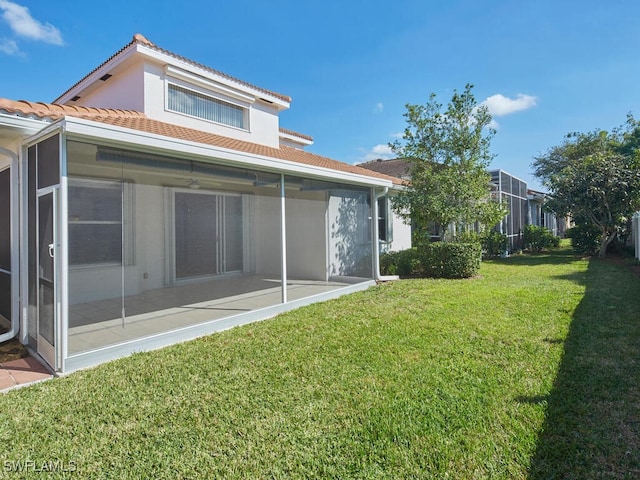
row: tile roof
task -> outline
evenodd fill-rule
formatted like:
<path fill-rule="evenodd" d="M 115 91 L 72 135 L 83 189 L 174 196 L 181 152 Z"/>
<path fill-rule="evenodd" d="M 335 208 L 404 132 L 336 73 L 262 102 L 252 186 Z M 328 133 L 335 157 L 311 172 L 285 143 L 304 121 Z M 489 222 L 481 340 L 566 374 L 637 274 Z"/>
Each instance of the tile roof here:
<path fill-rule="evenodd" d="M 38 102 L 16 101 L 0 98 L 0 113 L 29 117 L 56 120 L 66 117 L 82 118 L 110 125 L 203 144 L 281 160 L 365 176 L 387 180 L 399 185 L 404 183 L 398 178 L 345 163 L 292 147 L 282 146 L 276 148 L 240 140 L 147 118 L 145 114 L 135 111 L 109 109 L 89 107 L 76 107 Z"/>
<path fill-rule="evenodd" d="M 290 130 L 282 128 L 279 128 L 280 133 L 281 133 L 297 137 L 306 140 L 313 142 L 313 137 Z"/>
<path fill-rule="evenodd" d="M 101 64 L 95 68 L 56 99 L 54 103 L 76 87 L 95 72 L 130 48 L 132 46 L 137 44 L 144 45 L 156 51 L 185 62 L 236 83 L 242 85 L 274 97 L 289 103 L 292 101 L 291 97 L 286 95 L 280 94 L 251 84 L 204 65 L 168 51 L 157 46 L 142 35 L 138 33 L 133 36 L 132 40 Z"/>
<path fill-rule="evenodd" d="M 360 164 L 359 166 L 366 169 L 399 178 L 409 179 L 410 175 L 410 163 L 405 159 L 396 158 L 387 160 L 379 159 Z"/>
<path fill-rule="evenodd" d="M 17 114 L 21 116 L 43 118 L 48 118 L 52 120 L 57 120 L 67 116 L 72 116 L 77 118 L 92 119 L 108 116 L 117 116 L 122 118 L 139 117 L 145 117 L 145 114 L 137 111 L 78 106 L 72 106 L 39 102 L 33 102 L 22 100 L 17 101 L 0 98 L 0 111 L 9 114 Z"/>

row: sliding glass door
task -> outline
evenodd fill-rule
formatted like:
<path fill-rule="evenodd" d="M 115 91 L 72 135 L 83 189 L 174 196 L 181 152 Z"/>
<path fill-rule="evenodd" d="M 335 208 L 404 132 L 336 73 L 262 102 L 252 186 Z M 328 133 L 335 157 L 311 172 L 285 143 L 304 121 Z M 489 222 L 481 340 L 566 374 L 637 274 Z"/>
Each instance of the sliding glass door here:
<path fill-rule="evenodd" d="M 242 195 L 225 195 L 203 192 L 174 191 L 174 232 L 175 258 L 175 276 L 177 280 L 218 275 L 243 269 L 243 232 Z"/>

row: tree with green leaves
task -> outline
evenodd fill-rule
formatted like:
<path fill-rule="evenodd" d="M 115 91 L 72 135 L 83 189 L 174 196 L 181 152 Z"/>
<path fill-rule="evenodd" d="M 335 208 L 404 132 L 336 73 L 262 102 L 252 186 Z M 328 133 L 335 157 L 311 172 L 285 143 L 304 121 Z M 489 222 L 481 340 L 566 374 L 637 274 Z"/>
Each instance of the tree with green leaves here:
<path fill-rule="evenodd" d="M 571 215 L 577 225 L 591 225 L 597 227 L 600 233 L 599 257 L 604 257 L 608 246 L 617 236 L 633 213 L 640 208 L 640 124 L 629 114 L 626 128 L 618 128 L 611 132 L 601 131 L 569 134 L 561 145 L 553 147 L 545 154 L 534 158 L 533 166 L 535 174 L 550 191 L 551 198 L 546 207 L 557 215 L 562 216 Z"/>
<path fill-rule="evenodd" d="M 443 240 L 448 240 L 444 234 L 447 226 L 454 225 L 458 231 L 476 223 L 491 227 L 500 221 L 506 213 L 501 205 L 490 198 L 490 176 L 487 169 L 493 157 L 490 151 L 491 138 L 495 135 L 495 130 L 490 127 L 492 117 L 485 106 L 477 104 L 472 93 L 473 85 L 467 84 L 461 94 L 456 89 L 446 109 L 436 99 L 436 95 L 432 93 L 426 105 L 406 105 L 405 119 L 407 123 L 402 140 L 390 144 L 391 149 L 398 157 L 406 159 L 409 163 L 410 182 L 402 192 L 394 198 L 393 210 L 407 222 L 413 222 L 419 235 L 424 235 L 431 221 L 443 226 Z"/>

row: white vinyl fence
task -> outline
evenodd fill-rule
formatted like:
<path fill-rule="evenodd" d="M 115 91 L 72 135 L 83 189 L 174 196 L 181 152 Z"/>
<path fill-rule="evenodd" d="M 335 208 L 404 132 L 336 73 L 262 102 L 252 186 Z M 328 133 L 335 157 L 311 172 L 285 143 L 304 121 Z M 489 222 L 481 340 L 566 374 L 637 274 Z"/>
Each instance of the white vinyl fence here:
<path fill-rule="evenodd" d="M 635 248 L 635 257 L 640 260 L 640 211 L 634 214 L 632 222 L 632 236 Z"/>

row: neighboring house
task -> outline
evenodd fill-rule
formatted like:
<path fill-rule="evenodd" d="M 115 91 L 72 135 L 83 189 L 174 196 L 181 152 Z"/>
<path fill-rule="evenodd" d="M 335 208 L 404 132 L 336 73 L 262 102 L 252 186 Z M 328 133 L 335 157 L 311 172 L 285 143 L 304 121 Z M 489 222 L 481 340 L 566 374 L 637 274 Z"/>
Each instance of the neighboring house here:
<path fill-rule="evenodd" d="M 359 164 L 359 166 L 375 172 L 381 173 L 405 180 L 411 180 L 410 170 L 410 166 L 407 160 L 400 158 L 396 159 L 389 159 L 387 160 L 379 159 Z"/>
<path fill-rule="evenodd" d="M 285 310 L 368 287 L 380 279 L 378 242 L 405 241 L 390 214 L 386 196 L 401 186 L 402 180 L 303 151 L 313 138 L 279 127 L 279 113 L 289 108 L 291 98 L 237 79 L 167 51 L 138 36 L 50 104 L 0 99 L 0 315 L 11 321 L 11 332 L 0 336 L 0 342 L 16 334 L 58 372 L 66 372 L 142 350 L 151 349 L 268 317 Z"/>
<path fill-rule="evenodd" d="M 493 198 L 499 199 L 507 208 L 509 213 L 499 224 L 495 226 L 495 230 L 507 236 L 508 240 L 508 252 L 512 252 L 523 248 L 523 236 L 524 226 L 528 224 L 543 226 L 552 231 L 555 235 L 563 236 L 567 226 L 567 219 L 560 219 L 551 213 L 545 212 L 542 207 L 547 199 L 548 195 L 527 188 L 526 182 L 500 169 L 489 171 L 491 179 L 488 189 Z M 410 167 L 408 161 L 404 159 L 393 159 L 387 160 L 380 159 L 360 164 L 359 166 L 376 172 L 388 174 L 410 181 Z M 431 240 L 438 240 L 440 231 L 437 225 L 432 225 Z"/>
<path fill-rule="evenodd" d="M 522 238 L 524 227 L 527 221 L 528 208 L 527 187 L 526 182 L 502 170 L 498 169 L 489 171 L 493 187 L 492 194 L 497 195 L 501 202 L 506 205 L 509 213 L 494 229 L 507 236 L 509 252 L 520 250 L 524 247 Z"/>
<path fill-rule="evenodd" d="M 558 217 L 551 212 L 546 211 L 543 207 L 548 199 L 549 195 L 545 193 L 529 189 L 527 190 L 528 206 L 528 212 L 527 223 L 532 225 L 541 226 L 547 228 L 555 235 L 560 237 L 564 237 L 568 224 L 568 218 Z"/>

